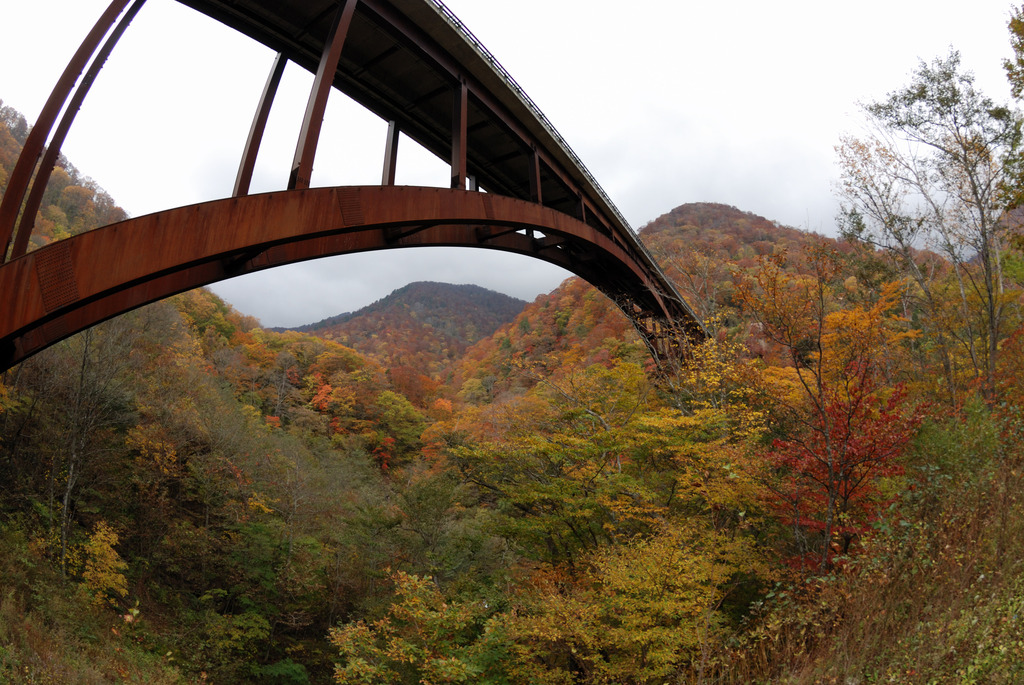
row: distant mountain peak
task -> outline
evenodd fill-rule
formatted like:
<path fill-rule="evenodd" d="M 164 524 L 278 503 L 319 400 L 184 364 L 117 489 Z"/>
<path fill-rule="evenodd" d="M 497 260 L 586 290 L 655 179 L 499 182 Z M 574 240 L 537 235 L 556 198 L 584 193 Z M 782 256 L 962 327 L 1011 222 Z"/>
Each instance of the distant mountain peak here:
<path fill-rule="evenodd" d="M 411 366 L 426 374 L 436 374 L 461 355 L 470 345 L 493 334 L 500 326 L 513 320 L 526 305 L 525 301 L 472 284 L 452 284 L 429 281 L 416 281 L 403 286 L 362 309 L 329 317 L 318 322 L 290 329 L 336 340 L 377 359 L 388 367 Z"/>

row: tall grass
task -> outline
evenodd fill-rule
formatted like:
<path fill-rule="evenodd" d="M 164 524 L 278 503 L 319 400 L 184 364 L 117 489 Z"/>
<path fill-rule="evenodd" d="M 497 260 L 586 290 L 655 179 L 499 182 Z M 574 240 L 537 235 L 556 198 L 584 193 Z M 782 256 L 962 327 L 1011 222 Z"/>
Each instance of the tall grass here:
<path fill-rule="evenodd" d="M 901 493 L 854 558 L 827 577 L 804 579 L 781 586 L 754 617 L 751 626 L 721 670 L 720 682 L 811 683 L 1012 683 L 1024 682 L 1024 500 L 1024 441 L 1020 421 L 974 403 L 959 417 L 927 426 L 920 434 Z"/>

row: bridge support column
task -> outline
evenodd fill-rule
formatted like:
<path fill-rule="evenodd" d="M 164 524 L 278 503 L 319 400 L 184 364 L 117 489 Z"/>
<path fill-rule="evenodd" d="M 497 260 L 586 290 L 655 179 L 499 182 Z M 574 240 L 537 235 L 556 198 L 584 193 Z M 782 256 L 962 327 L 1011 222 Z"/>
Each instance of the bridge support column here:
<path fill-rule="evenodd" d="M 300 132 L 288 185 L 289 190 L 309 188 L 313 162 L 328 98 L 334 80 L 341 54 L 355 10 L 358 0 L 345 0 L 339 9 L 335 18 L 330 37 L 325 43 L 324 48 L 308 101 Z"/>
<path fill-rule="evenodd" d="M 586 223 L 587 219 L 587 215 L 586 202 L 582 194 L 583 193 L 577 193 L 577 218 L 582 222 Z"/>
<path fill-rule="evenodd" d="M 531 201 L 539 204 L 543 204 L 540 170 L 540 155 L 534 147 L 529 153 L 529 166 L 528 170 L 529 180 L 530 197 Z"/>
<path fill-rule="evenodd" d="M 389 186 L 395 186 L 398 148 L 400 130 L 396 121 L 391 120 L 388 125 L 387 140 L 386 140 L 384 164 L 382 175 L 382 185 Z"/>
<path fill-rule="evenodd" d="M 256 160 L 265 130 L 271 108 L 285 68 L 287 60 L 283 53 L 278 53 L 274 61 L 262 94 L 253 120 L 237 175 L 232 195 L 236 197 L 248 195 Z"/>
<path fill-rule="evenodd" d="M 466 189 L 467 171 L 468 117 L 468 83 L 461 78 L 454 95 L 452 133 L 451 184 L 451 189 Z"/>

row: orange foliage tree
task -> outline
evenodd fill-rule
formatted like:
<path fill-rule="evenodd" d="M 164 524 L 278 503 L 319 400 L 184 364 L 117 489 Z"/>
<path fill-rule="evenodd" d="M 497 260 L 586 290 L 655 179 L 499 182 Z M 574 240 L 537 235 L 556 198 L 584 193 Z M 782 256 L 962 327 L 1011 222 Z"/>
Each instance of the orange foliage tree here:
<path fill-rule="evenodd" d="M 740 285 L 738 298 L 759 323 L 761 334 L 781 351 L 788 366 L 774 372 L 779 387 L 775 412 L 777 437 L 768 456 L 776 471 L 773 500 L 781 517 L 792 525 L 800 554 L 805 561 L 816 557 L 819 568 L 827 567 L 836 548 L 846 553 L 855 537 L 864 530 L 878 501 L 879 479 L 901 473 L 897 460 L 920 421 L 919 415 L 907 407 L 905 390 L 895 378 L 903 340 L 914 336 L 896 313 L 902 284 L 886 284 L 873 302 L 848 302 L 840 285 L 840 258 L 833 250 L 811 246 L 804 250 L 804 276 L 787 271 L 786 254 L 763 259 L 754 278 Z M 819 548 L 813 553 L 805 540 L 806 529 L 820 534 Z"/>

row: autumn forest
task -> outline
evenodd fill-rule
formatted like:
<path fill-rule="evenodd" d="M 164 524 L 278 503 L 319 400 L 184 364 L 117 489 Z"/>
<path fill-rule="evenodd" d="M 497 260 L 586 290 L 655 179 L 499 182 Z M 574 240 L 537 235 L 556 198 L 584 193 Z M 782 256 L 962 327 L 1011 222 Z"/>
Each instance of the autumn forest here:
<path fill-rule="evenodd" d="M 1015 105 L 988 100 L 952 52 L 919 64 L 904 87 L 863 106 L 864 133 L 836 141 L 840 215 L 833 238 L 801 231 L 726 205 L 687 203 L 646 224 L 639 234 L 711 334 L 657 364 L 614 303 L 575 277 L 530 304 L 474 286 L 415 282 L 361 310 L 292 330 L 270 330 L 206 290 L 191 291 L 115 318 L 57 344 L 0 376 L 0 682 L 51 683 L 1015 683 L 1024 680 L 1024 196 L 1024 117 Z M 102 188 L 62 157 L 49 183 L 32 240 L 33 248 L 128 217 Z M 0 102 L 0 191 L 30 128 L 23 116 Z M 1024 7 L 1008 24 L 1016 58 L 1005 65 L 1015 98 L 1024 95 Z"/>

